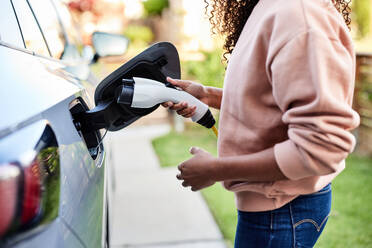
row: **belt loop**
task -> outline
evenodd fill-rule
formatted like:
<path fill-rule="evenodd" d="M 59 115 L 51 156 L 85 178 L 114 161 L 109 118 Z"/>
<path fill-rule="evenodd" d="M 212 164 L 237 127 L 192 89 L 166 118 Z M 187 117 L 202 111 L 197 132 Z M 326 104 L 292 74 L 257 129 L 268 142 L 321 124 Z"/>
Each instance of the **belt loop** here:
<path fill-rule="evenodd" d="M 293 246 L 291 247 L 295 248 L 296 246 L 296 242 L 295 229 L 293 217 L 292 206 L 290 201 L 289 206 L 289 211 L 291 222 L 292 229 L 293 239 Z"/>
<path fill-rule="evenodd" d="M 273 228 L 273 222 L 274 212 L 272 211 L 270 211 L 270 229 L 272 232 Z"/>

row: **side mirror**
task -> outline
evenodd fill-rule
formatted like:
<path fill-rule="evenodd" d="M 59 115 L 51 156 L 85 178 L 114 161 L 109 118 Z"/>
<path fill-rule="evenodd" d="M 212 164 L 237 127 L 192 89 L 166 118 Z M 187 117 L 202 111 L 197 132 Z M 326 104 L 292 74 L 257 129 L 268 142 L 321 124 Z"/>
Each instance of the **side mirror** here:
<path fill-rule="evenodd" d="M 121 35 L 113 34 L 102 32 L 94 32 L 92 35 L 92 43 L 94 48 L 96 52 L 94 62 L 100 57 L 111 56 L 117 56 L 125 54 L 128 48 L 129 42 L 129 40 L 125 37 Z"/>

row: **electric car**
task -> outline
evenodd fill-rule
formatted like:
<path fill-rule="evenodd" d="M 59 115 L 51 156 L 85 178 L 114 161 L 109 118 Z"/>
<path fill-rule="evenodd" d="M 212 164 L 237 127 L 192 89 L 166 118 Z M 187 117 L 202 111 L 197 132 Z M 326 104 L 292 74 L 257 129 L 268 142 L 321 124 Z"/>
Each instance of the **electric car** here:
<path fill-rule="evenodd" d="M 0 132 L 0 247 L 107 247 L 109 242 L 109 229 L 112 196 L 111 189 L 113 184 L 110 174 L 110 156 L 108 146 L 102 139 L 103 131 L 81 132 L 80 123 L 74 121 L 73 114 L 88 111 L 94 107 L 90 97 L 97 83 L 88 66 L 95 62 L 99 57 L 123 54 L 127 48 L 128 41 L 125 37 L 98 32 L 93 34 L 93 48 L 83 46 L 80 42 L 69 12 L 64 4 L 56 0 L 2 0 L 0 4 L 0 101 L 1 105 Z"/>

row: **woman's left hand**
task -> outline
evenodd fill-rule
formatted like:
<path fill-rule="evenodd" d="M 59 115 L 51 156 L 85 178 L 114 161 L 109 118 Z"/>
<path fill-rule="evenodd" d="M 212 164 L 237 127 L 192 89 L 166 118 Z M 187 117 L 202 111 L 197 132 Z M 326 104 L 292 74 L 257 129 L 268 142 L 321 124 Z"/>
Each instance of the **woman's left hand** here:
<path fill-rule="evenodd" d="M 177 179 L 183 180 L 182 186 L 186 187 L 191 186 L 191 191 L 197 191 L 210 186 L 217 182 L 211 178 L 213 178 L 213 168 L 215 167 L 215 163 L 216 159 L 212 155 L 205 151 L 199 148 L 193 147 L 190 149 L 190 153 L 195 156 L 190 159 L 181 163 L 178 167 L 180 174 L 177 175 Z"/>

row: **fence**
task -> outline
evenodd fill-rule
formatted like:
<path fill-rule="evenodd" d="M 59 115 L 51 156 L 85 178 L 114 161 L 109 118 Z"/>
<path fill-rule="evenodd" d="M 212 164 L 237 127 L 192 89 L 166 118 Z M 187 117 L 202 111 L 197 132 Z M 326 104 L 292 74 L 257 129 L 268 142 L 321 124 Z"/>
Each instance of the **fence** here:
<path fill-rule="evenodd" d="M 354 109 L 360 114 L 361 118 L 361 124 L 356 132 L 358 143 L 356 150 L 357 153 L 363 155 L 372 156 L 372 53 L 357 53 L 356 70 L 356 82 L 354 104 Z"/>

